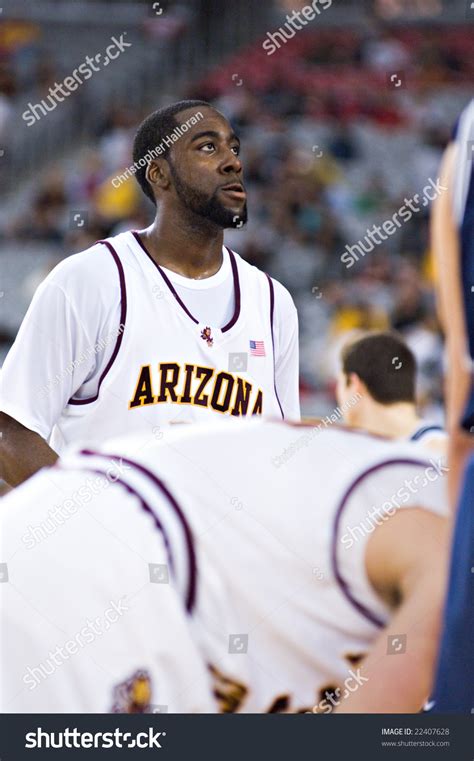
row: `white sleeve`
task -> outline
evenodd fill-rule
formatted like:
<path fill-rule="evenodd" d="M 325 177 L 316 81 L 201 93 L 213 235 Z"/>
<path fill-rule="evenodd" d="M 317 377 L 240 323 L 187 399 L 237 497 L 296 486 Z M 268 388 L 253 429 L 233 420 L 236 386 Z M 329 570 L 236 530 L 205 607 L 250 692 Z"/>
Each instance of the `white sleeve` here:
<path fill-rule="evenodd" d="M 274 331 L 275 347 L 275 379 L 278 396 L 286 419 L 296 421 L 300 420 L 299 378 L 299 354 L 298 321 L 297 311 L 292 298 L 288 291 L 279 282 L 272 279 L 274 285 L 275 295 Z"/>
<path fill-rule="evenodd" d="M 85 382 L 94 385 L 113 347 L 113 343 L 105 341 L 105 348 L 95 351 L 95 345 L 114 325 L 118 328 L 119 321 L 117 317 L 120 300 L 119 283 L 115 264 L 107 251 L 100 251 L 102 247 L 94 246 L 86 252 L 65 259 L 50 273 L 37 290 L 0 373 L 0 409 L 31 430 L 48 439 L 55 423 L 71 397 L 85 395 L 77 392 Z"/>
<path fill-rule="evenodd" d="M 47 278 L 37 290 L 17 335 L 16 339 L 7 356 L 0 375 L 0 406 L 1 410 L 44 438 L 48 439 L 55 422 L 68 401 L 90 372 L 94 364 L 94 354 L 85 352 L 90 343 L 80 322 L 63 290 Z M 74 359 L 83 355 L 85 360 L 74 363 Z"/>

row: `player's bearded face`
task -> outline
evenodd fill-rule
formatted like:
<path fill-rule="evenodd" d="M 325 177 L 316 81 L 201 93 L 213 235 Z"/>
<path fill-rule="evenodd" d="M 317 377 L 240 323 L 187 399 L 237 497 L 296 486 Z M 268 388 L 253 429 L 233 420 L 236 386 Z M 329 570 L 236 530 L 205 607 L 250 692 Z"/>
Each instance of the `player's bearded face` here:
<path fill-rule="evenodd" d="M 182 204 L 195 214 L 204 218 L 223 228 L 240 227 L 247 222 L 247 202 L 237 208 L 231 208 L 225 205 L 218 198 L 219 187 L 210 195 L 198 188 L 194 187 L 186 182 L 182 179 L 171 161 L 169 163 L 175 189 L 178 197 Z"/>

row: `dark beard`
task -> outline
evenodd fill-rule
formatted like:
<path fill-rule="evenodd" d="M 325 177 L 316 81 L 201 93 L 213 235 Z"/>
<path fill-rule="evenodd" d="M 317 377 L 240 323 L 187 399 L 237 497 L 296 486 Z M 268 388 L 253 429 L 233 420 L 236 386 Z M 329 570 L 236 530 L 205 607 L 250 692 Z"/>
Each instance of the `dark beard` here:
<path fill-rule="evenodd" d="M 185 207 L 195 214 L 211 222 L 224 229 L 242 227 L 247 221 L 247 204 L 245 204 L 240 214 L 236 214 L 236 212 L 225 207 L 219 200 L 217 196 L 218 190 L 210 197 L 190 186 L 181 179 L 171 161 L 169 161 L 169 164 L 176 192 L 179 199 Z"/>

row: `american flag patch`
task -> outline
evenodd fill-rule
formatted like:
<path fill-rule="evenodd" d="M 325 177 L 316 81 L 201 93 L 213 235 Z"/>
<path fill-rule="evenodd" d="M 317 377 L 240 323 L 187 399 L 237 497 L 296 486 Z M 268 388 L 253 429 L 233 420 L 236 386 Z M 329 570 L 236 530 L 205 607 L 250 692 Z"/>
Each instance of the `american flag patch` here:
<path fill-rule="evenodd" d="M 265 347 L 263 341 L 258 341 L 250 340 L 249 344 L 250 348 L 250 355 L 258 357 L 265 356 Z"/>

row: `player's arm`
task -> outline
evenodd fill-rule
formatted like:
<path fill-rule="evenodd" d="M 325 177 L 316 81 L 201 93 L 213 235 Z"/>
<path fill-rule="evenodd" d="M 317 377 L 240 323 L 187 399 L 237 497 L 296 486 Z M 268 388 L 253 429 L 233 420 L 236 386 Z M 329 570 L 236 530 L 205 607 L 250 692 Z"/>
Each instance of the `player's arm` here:
<path fill-rule="evenodd" d="M 28 478 L 43 467 L 53 465 L 58 458 L 57 454 L 40 435 L 30 430 L 10 416 L 0 412 L 0 476 L 11 486 L 15 486 Z"/>
<path fill-rule="evenodd" d="M 469 384 L 470 364 L 463 302 L 459 232 L 455 223 L 453 211 L 453 198 L 454 176 L 458 146 L 452 142 L 445 151 L 440 170 L 440 182 L 447 190 L 439 194 L 433 203 L 431 219 L 431 239 L 437 274 L 437 300 L 439 317 L 445 334 L 449 366 L 451 371 L 447 386 L 448 425 L 451 429 L 458 426 L 466 400 Z"/>
<path fill-rule="evenodd" d="M 0 377 L 0 432 L 0 476 L 12 486 L 18 485 L 42 467 L 51 465 L 58 457 L 47 443 L 53 427 L 67 403 L 95 364 L 94 342 L 88 338 L 81 322 L 62 287 L 52 281 L 51 274 L 37 290 L 19 331 L 16 339 L 5 360 Z"/>
<path fill-rule="evenodd" d="M 451 143 L 446 150 L 441 164 L 440 177 L 441 184 L 448 189 L 439 195 L 432 205 L 431 230 L 432 248 L 437 270 L 437 296 L 438 310 L 446 341 L 447 362 L 449 371 L 445 385 L 447 424 L 450 435 L 449 442 L 450 472 L 448 478 L 451 507 L 457 506 L 457 496 L 467 457 L 473 452 L 474 440 L 459 427 L 468 396 L 471 379 L 471 361 L 468 344 L 463 303 L 460 242 L 459 231 L 455 222 L 453 210 L 453 192 L 457 153 L 459 146 L 455 143 Z"/>
<path fill-rule="evenodd" d="M 389 625 L 382 631 L 359 670 L 360 675 L 366 679 L 337 709 L 337 713 L 404 713 L 419 712 L 430 693 L 437 655 L 449 555 L 449 521 L 426 510 L 416 509 L 402 509 L 375 530 L 368 542 L 365 555 L 367 575 L 376 592 L 388 602 L 399 601 Z"/>

